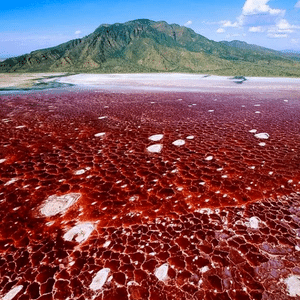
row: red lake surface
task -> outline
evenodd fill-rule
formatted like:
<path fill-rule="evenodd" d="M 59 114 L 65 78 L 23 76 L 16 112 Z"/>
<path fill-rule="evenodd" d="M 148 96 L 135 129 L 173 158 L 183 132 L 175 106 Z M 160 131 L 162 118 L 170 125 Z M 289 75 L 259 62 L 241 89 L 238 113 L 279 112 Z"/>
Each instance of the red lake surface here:
<path fill-rule="evenodd" d="M 292 91 L 235 92 L 110 92 L 106 91 L 40 92 L 0 95 L 0 298 L 6 300 L 106 300 L 235 299 L 240 300 L 255 299 L 300 299 L 300 94 Z"/>

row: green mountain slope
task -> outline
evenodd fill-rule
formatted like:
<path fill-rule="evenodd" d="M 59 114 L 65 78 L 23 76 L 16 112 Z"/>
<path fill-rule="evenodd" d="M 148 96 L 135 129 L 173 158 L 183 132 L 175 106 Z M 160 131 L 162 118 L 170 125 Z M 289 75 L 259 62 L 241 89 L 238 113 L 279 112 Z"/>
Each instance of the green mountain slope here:
<path fill-rule="evenodd" d="M 51 72 L 55 71 L 100 73 L 131 72 L 193 72 L 226 75 L 267 76 L 287 76 L 300 77 L 300 62 L 293 57 L 287 56 L 277 51 L 238 41 L 228 42 L 217 42 L 210 40 L 188 28 L 174 24 L 169 24 L 163 21 L 157 22 L 145 19 L 141 19 L 122 23 L 118 23 L 111 25 L 105 24 L 100 26 L 92 33 L 84 38 L 72 40 L 55 47 L 34 51 L 29 54 L 7 59 L 0 63 L 0 72 Z"/>

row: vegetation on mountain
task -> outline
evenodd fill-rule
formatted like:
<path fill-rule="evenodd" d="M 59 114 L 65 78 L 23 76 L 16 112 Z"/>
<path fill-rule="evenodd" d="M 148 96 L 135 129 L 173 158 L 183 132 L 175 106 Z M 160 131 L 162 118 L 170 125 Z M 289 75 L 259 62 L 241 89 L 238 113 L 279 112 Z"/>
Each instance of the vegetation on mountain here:
<path fill-rule="evenodd" d="M 29 54 L 7 59 L 0 63 L 0 72 L 73 72 L 106 73 L 157 72 L 185 72 L 224 75 L 257 76 L 271 76 L 300 77 L 300 61 L 296 55 L 286 55 L 280 52 L 239 41 L 225 42 L 217 42 L 210 40 L 188 28 L 174 24 L 169 24 L 163 21 L 157 22 L 145 19 L 141 19 L 122 23 L 118 23 L 110 25 L 106 24 L 101 25 L 92 33 L 80 39 L 76 39 L 51 48 L 34 51 Z"/>

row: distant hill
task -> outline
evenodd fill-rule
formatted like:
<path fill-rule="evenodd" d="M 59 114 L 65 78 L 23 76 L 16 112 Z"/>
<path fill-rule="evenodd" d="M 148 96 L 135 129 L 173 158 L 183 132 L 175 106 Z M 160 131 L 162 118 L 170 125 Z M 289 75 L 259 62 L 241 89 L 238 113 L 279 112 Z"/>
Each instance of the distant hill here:
<path fill-rule="evenodd" d="M 100 73 L 157 72 L 192 72 L 223 75 L 268 76 L 287 76 L 300 77 L 300 63 L 295 57 L 291 57 L 280 52 L 239 41 L 225 42 L 216 42 L 196 33 L 192 29 L 162 21 L 157 22 L 146 19 L 140 19 L 124 23 L 108 24 L 101 25 L 92 33 L 82 38 L 69 41 L 55 47 L 34 51 L 29 54 L 7 59 L 0 63 L 0 72 L 51 72 L 55 71 Z"/>

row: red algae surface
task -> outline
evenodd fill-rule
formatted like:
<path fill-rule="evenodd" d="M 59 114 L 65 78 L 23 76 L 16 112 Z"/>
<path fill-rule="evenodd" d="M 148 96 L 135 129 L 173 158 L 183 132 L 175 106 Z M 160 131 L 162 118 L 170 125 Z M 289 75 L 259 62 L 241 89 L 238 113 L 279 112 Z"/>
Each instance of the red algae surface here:
<path fill-rule="evenodd" d="M 241 92 L 235 91 L 214 93 L 152 92 L 40 92 L 0 95 L 0 298 L 6 300 L 111 300 L 230 299 L 234 300 L 261 299 L 300 299 L 300 289 L 300 94 L 292 91 L 262 92 Z"/>

